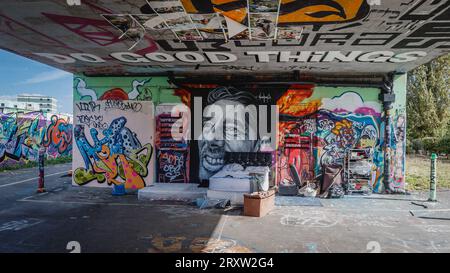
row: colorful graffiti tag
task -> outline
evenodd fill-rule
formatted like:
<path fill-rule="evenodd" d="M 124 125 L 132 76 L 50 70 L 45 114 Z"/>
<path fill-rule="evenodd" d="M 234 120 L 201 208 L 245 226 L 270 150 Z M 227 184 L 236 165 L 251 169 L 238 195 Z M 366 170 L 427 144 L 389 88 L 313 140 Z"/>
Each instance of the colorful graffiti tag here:
<path fill-rule="evenodd" d="M 153 140 L 152 125 L 147 132 L 141 124 L 151 124 L 153 117 L 153 106 L 151 102 L 139 102 L 140 107 L 134 109 L 117 107 L 111 108 L 108 101 L 91 102 L 96 106 L 91 108 L 76 107 L 76 124 L 74 130 L 75 143 L 78 149 L 74 155 L 74 176 L 73 180 L 76 185 L 83 186 L 88 184 L 94 186 L 111 185 L 125 185 L 125 189 L 141 189 L 152 182 L 151 164 L 153 152 Z M 102 120 L 103 126 L 99 127 L 89 121 L 94 117 Z M 130 101 L 121 101 L 125 104 Z"/>
<path fill-rule="evenodd" d="M 184 112 L 180 112 L 176 115 L 172 114 L 172 111 L 183 106 L 182 104 L 162 104 L 157 106 L 156 111 L 156 137 L 155 146 L 157 150 L 157 172 L 158 182 L 167 183 L 187 183 L 190 181 L 189 176 L 189 162 L 190 162 L 188 141 L 190 129 L 189 124 L 189 116 Z M 174 135 L 173 128 L 178 128 L 176 133 L 179 135 Z M 179 123 L 180 119 L 183 122 Z"/>
<path fill-rule="evenodd" d="M 406 114 L 402 111 L 396 111 L 393 121 L 391 125 L 392 133 L 391 143 L 392 151 L 392 157 L 390 169 L 391 177 L 390 190 L 394 192 L 404 191 L 405 185 L 405 165 L 402 163 L 406 155 Z"/>
<path fill-rule="evenodd" d="M 188 150 L 184 149 L 182 150 L 158 150 L 157 158 L 158 160 L 158 167 L 157 171 L 158 173 L 158 182 L 165 183 L 185 183 L 189 181 L 188 170 L 187 166 L 188 158 Z"/>
<path fill-rule="evenodd" d="M 47 156 L 53 158 L 61 156 L 67 156 L 71 155 L 72 147 L 72 125 L 67 120 L 54 115 L 49 122 L 41 112 L 31 112 L 29 113 L 12 113 L 6 114 L 0 113 L 0 169 L 9 165 L 14 165 L 29 161 L 36 161 L 38 158 L 38 151 L 41 146 L 47 147 Z"/>
<path fill-rule="evenodd" d="M 55 115 L 53 115 L 50 121 L 50 125 L 48 126 L 42 142 L 47 149 L 47 153 L 49 156 L 56 157 L 59 155 L 66 155 L 70 153 L 72 149 L 72 131 L 73 125 L 68 123 L 66 120 Z"/>

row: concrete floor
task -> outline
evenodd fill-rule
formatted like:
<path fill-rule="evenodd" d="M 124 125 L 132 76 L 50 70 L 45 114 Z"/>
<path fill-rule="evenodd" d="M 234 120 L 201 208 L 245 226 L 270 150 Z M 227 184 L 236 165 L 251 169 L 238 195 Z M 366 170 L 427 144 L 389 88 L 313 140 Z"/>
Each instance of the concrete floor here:
<path fill-rule="evenodd" d="M 398 195 L 373 195 L 369 197 L 348 197 L 337 200 L 321 200 L 322 206 L 277 207 L 267 216 L 261 219 L 241 216 L 241 209 L 225 212 L 221 210 L 201 210 L 189 204 L 161 202 L 139 202 L 136 195 L 117 197 L 111 196 L 109 189 L 80 188 L 71 186 L 71 178 L 62 176 L 70 169 L 70 164 L 48 167 L 46 182 L 47 194 L 35 194 L 37 169 L 30 169 L 0 173 L 0 252 L 71 252 L 70 241 L 81 246 L 81 252 L 282 252 L 286 253 L 297 252 L 450 252 L 450 191 L 438 192 L 439 203 L 426 203 L 426 194 Z M 412 201 L 425 204 L 427 208 L 412 204 Z"/>

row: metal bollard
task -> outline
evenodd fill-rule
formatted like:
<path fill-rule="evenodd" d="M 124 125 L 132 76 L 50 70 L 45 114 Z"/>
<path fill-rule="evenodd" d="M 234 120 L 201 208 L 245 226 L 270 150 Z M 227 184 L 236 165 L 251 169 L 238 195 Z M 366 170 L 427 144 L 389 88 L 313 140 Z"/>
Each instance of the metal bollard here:
<path fill-rule="evenodd" d="M 437 174 L 436 176 L 437 170 L 437 156 L 434 152 L 431 156 L 431 162 L 430 181 L 430 195 L 428 201 L 436 202 L 437 200 L 436 194 L 437 182 Z"/>
<path fill-rule="evenodd" d="M 44 167 L 45 155 L 46 151 L 45 147 L 41 147 L 39 150 L 38 158 L 38 162 L 39 176 L 38 188 L 37 192 L 39 193 L 43 193 L 45 192 L 44 183 Z"/>

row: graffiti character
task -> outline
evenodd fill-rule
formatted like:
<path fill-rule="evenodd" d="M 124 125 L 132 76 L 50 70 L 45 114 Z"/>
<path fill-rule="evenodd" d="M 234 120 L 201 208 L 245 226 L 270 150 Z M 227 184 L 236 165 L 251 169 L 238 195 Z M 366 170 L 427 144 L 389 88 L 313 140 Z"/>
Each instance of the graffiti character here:
<path fill-rule="evenodd" d="M 210 92 L 207 99 L 209 107 L 205 108 L 203 125 L 202 140 L 198 140 L 200 162 L 199 179 L 208 179 L 213 175 L 223 168 L 225 152 L 255 152 L 259 150 L 260 141 L 247 139 L 243 140 L 237 140 L 237 136 L 245 133 L 247 127 L 250 135 L 257 132 L 256 124 L 250 124 L 251 117 L 247 120 L 245 118 L 237 118 L 236 123 L 234 117 L 228 121 L 228 115 L 225 115 L 227 106 L 246 106 L 256 104 L 256 99 L 250 92 L 240 91 L 234 88 L 219 87 Z M 222 110 L 223 115 L 217 116 L 212 105 Z M 215 122 L 211 122 L 213 114 L 215 118 Z M 225 132 L 221 135 L 216 132 Z M 255 116 L 252 120 L 256 120 Z"/>
<path fill-rule="evenodd" d="M 344 147 L 346 148 L 351 147 L 354 141 L 355 132 L 353 128 L 352 124 L 353 123 L 348 120 L 344 120 L 340 122 L 336 122 L 335 126 L 332 130 L 332 133 L 337 137 L 333 140 L 337 143 L 338 147 Z"/>
<path fill-rule="evenodd" d="M 80 125 L 76 125 L 74 134 L 76 143 L 85 163 L 85 168 L 79 168 L 74 171 L 74 182 L 81 186 L 95 180 L 101 183 L 107 182 L 108 185 L 120 185 L 124 184 L 126 189 L 139 189 L 145 186 L 144 178 L 148 173 L 148 167 L 153 151 L 153 147 L 149 144 L 142 146 L 135 133 L 126 127 L 127 119 L 124 117 L 119 117 L 111 122 L 108 128 L 102 132 L 104 137 L 99 139 L 99 132 L 94 128 L 90 128 L 90 133 L 93 140 L 93 145 L 88 141 L 84 133 L 84 127 Z"/>

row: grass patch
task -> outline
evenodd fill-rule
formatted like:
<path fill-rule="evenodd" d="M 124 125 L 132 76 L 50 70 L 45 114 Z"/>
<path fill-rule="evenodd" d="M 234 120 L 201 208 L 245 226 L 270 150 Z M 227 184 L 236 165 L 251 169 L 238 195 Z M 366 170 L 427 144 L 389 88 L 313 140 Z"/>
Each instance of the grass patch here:
<path fill-rule="evenodd" d="M 1 172 L 13 170 L 24 169 L 29 168 L 38 167 L 38 163 L 34 161 L 30 161 L 25 163 L 20 163 L 8 166 L 3 167 L 0 171 Z M 65 156 L 63 157 L 53 158 L 45 160 L 45 166 L 48 166 L 61 164 L 68 163 L 72 162 L 72 156 Z"/>
<path fill-rule="evenodd" d="M 429 158 L 425 157 L 407 156 L 406 165 L 406 176 L 407 190 L 414 190 L 418 191 L 425 190 L 429 190 L 430 176 L 430 171 L 431 161 Z M 446 161 L 438 159 L 437 166 L 437 185 L 439 189 L 450 189 L 450 161 L 446 160 Z"/>

